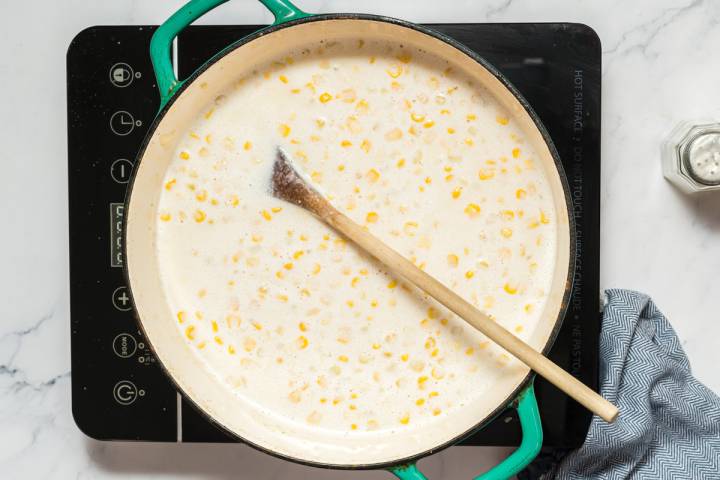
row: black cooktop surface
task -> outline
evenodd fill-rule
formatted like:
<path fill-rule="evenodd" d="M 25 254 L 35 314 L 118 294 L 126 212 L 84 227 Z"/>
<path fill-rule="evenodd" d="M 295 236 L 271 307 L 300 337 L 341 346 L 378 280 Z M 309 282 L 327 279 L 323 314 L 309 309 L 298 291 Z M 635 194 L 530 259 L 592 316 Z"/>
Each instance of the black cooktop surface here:
<path fill-rule="evenodd" d="M 202 442 L 234 442 L 199 413 L 177 393 L 157 364 L 137 326 L 122 274 L 122 216 L 126 187 L 139 146 L 158 109 L 159 101 L 148 54 L 149 42 L 155 27 L 112 26 L 86 28 L 72 41 L 67 56 L 71 308 L 72 408 L 75 421 L 84 433 L 97 439 Z M 599 283 L 600 110 L 600 43 L 595 33 L 584 25 L 555 23 L 551 24 L 438 24 L 430 26 L 471 47 L 505 74 L 531 104 L 547 128 L 563 161 L 570 185 L 577 228 L 577 256 L 575 281 L 568 312 L 549 357 L 592 387 L 598 387 Z M 573 447 L 582 444 L 591 418 L 587 411 L 541 379 L 535 380 L 546 446 Z M 178 38 L 176 64 L 181 79 L 231 42 L 256 30 L 258 26 L 190 27 Z M 463 441 L 463 445 L 517 445 L 520 440 L 520 427 L 515 411 L 507 410 L 482 430 Z"/>

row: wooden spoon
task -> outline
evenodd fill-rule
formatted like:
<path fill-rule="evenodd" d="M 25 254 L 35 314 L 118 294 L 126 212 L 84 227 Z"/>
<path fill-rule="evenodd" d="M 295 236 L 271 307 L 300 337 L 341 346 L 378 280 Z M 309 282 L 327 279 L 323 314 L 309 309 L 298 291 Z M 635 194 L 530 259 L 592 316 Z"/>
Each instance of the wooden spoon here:
<path fill-rule="evenodd" d="M 398 253 L 333 207 L 327 199 L 313 187 L 293 165 L 282 150 L 278 148 L 278 154 L 273 167 L 271 191 L 274 196 L 307 210 L 344 235 L 385 265 L 393 272 L 403 277 L 424 291 L 546 379 L 590 410 L 608 422 L 614 421 L 618 414 L 618 408 L 484 314 L 451 290 Z"/>

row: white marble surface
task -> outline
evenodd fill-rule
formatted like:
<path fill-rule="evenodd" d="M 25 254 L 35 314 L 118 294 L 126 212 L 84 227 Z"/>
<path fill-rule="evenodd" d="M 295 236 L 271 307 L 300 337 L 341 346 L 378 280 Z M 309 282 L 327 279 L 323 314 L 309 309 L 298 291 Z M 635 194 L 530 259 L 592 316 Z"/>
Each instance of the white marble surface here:
<path fill-rule="evenodd" d="M 238 446 L 193 446 L 101 443 L 87 439 L 75 427 L 70 412 L 65 52 L 72 37 L 84 27 L 99 24 L 150 24 L 160 22 L 180 4 L 181 0 L 46 1 L 4 3 L 0 17 L 0 85 L 3 95 L 0 123 L 2 181 L 0 200 L 0 404 L 0 477 L 9 479 L 70 478 L 351 479 L 389 478 L 384 472 L 329 472 L 296 466 Z M 661 176 L 658 148 L 667 131 L 682 118 L 720 117 L 720 63 L 716 60 L 720 42 L 720 2 L 713 0 L 605 0 L 601 1 L 553 0 L 447 0 L 442 11 L 433 0 L 404 0 L 328 1 L 304 0 L 299 2 L 308 12 L 363 11 L 401 17 L 420 22 L 503 21 L 573 21 L 591 25 L 603 41 L 602 286 L 634 288 L 652 295 L 677 328 L 699 379 L 720 392 L 720 375 L 716 367 L 718 342 L 718 275 L 720 271 L 720 195 L 691 199 L 676 192 Z M 508 452 L 502 449 L 452 448 L 421 463 L 433 479 L 467 478 Z M 259 23 L 270 19 L 257 2 L 236 0 L 206 18 L 206 23 Z"/>

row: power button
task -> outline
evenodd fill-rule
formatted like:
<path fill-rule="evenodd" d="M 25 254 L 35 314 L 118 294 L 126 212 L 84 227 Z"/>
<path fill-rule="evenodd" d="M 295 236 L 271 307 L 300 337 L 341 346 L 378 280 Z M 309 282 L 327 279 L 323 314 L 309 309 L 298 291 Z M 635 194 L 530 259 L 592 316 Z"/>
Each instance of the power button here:
<path fill-rule="evenodd" d="M 142 397 L 145 395 L 145 391 L 141 389 L 137 389 L 136 385 L 132 382 L 127 380 L 122 380 L 115 384 L 113 391 L 113 396 L 116 402 L 121 405 L 130 405 L 135 402 L 138 396 Z"/>

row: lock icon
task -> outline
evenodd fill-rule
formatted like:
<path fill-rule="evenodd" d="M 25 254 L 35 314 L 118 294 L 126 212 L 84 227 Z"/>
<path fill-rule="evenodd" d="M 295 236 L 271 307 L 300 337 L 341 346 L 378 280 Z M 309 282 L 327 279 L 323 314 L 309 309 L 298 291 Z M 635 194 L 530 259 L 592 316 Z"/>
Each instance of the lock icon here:
<path fill-rule="evenodd" d="M 133 80 L 135 76 L 133 70 L 131 66 L 125 63 L 116 63 L 110 68 L 110 72 L 109 74 L 111 83 L 115 86 L 121 88 L 128 86 Z"/>

